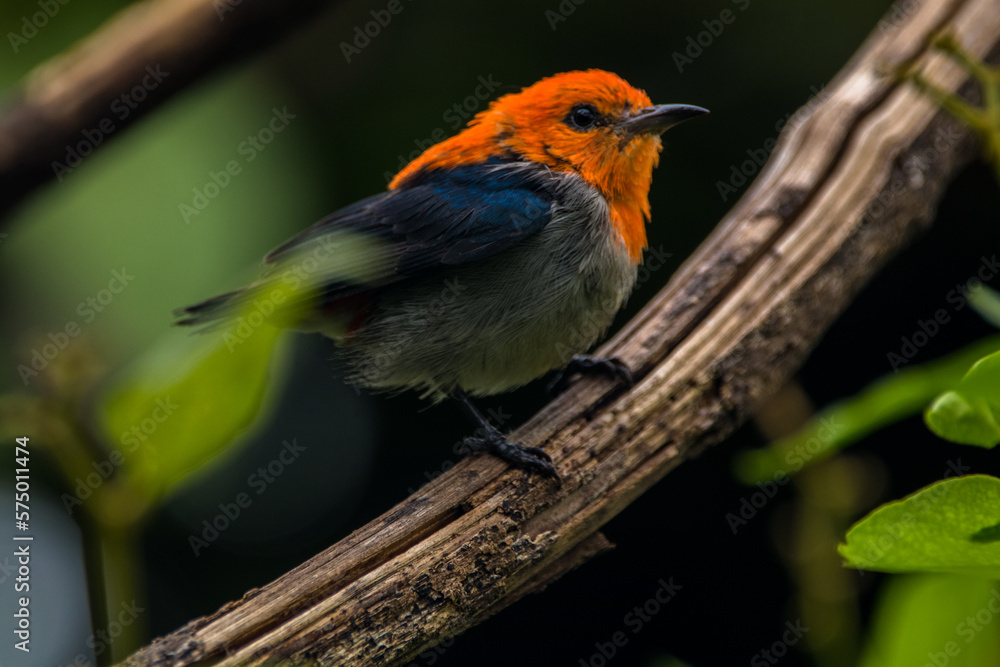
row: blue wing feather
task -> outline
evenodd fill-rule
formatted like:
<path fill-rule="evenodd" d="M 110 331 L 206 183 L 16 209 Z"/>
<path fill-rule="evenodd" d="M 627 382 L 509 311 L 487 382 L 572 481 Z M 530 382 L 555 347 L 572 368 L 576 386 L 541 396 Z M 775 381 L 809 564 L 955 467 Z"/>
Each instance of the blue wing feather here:
<path fill-rule="evenodd" d="M 484 164 L 417 174 L 396 189 L 360 201 L 328 216 L 272 251 L 264 261 L 271 265 L 303 245 L 330 232 L 348 229 L 373 234 L 390 243 L 396 250 L 394 273 L 383 278 L 385 284 L 447 266 L 480 260 L 498 253 L 539 232 L 550 221 L 553 198 L 547 171 L 519 162 L 492 161 Z M 364 290 L 367 286 L 343 284 L 326 298 L 335 298 Z"/>

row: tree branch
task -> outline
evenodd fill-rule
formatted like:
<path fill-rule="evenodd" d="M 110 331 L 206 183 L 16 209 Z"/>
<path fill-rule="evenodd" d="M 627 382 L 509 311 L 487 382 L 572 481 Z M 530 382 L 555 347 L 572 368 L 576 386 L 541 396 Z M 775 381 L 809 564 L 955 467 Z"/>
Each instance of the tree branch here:
<path fill-rule="evenodd" d="M 947 181 L 972 154 L 975 143 L 969 132 L 909 85 L 883 73 L 897 63 L 919 58 L 929 79 L 951 92 L 968 83 L 966 74 L 941 54 L 928 52 L 928 38 L 943 27 L 954 32 L 969 51 L 980 57 L 1000 54 L 1000 0 L 955 0 L 921 4 L 909 15 L 900 7 L 889 15 L 821 96 L 822 102 L 791 121 L 762 174 L 728 216 L 653 301 L 599 351 L 619 358 L 632 368 L 638 384 L 623 394 L 608 380 L 584 378 L 512 435 L 519 442 L 548 449 L 565 479 L 562 486 L 484 456 L 464 460 L 387 513 L 275 581 L 149 645 L 129 658 L 127 666 L 262 665 L 285 659 L 324 664 L 402 664 L 430 646 L 481 621 L 529 591 L 535 591 L 607 545 L 597 529 L 682 462 L 727 435 L 794 372 L 828 326 L 891 255 L 929 223 Z"/>
<path fill-rule="evenodd" d="M 30 191 L 54 178 L 62 180 L 97 148 L 181 90 L 238 58 L 260 51 L 329 4 L 328 0 L 146 0 L 122 11 L 99 30 L 64 53 L 36 68 L 27 78 L 20 91 L 4 101 L 0 118 L 0 218 Z"/>

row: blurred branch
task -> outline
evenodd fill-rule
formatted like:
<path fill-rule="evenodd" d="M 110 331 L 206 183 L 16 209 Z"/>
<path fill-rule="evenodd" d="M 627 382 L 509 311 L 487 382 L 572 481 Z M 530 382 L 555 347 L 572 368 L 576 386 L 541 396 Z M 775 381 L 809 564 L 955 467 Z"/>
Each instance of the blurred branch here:
<path fill-rule="evenodd" d="M 3 101 L 0 111 L 0 219 L 30 191 L 54 178 L 62 180 L 88 155 L 119 135 L 134 122 L 183 89 L 234 60 L 259 52 L 330 4 L 330 0 L 145 0 L 125 9 L 90 36 L 32 71 L 19 90 Z"/>
<path fill-rule="evenodd" d="M 564 484 L 509 468 L 489 456 L 464 460 L 387 513 L 275 581 L 145 647 L 126 662 L 127 666 L 264 665 L 283 660 L 324 664 L 404 664 L 426 648 L 481 621 L 529 591 L 536 590 L 607 545 L 596 530 L 682 462 L 728 435 L 796 370 L 822 334 L 877 270 L 913 236 L 929 225 L 946 183 L 975 151 L 972 133 L 912 86 L 885 72 L 917 58 L 926 77 L 951 92 L 967 84 L 967 73 L 927 45 L 931 36 L 946 27 L 977 58 L 1000 55 L 1000 0 L 954 0 L 920 4 L 907 2 L 894 9 L 820 97 L 820 103 L 791 119 L 761 177 L 670 282 L 599 354 L 618 356 L 630 366 L 639 382 L 624 394 L 607 380 L 584 378 L 513 434 L 515 441 L 548 448 L 564 478 Z"/>

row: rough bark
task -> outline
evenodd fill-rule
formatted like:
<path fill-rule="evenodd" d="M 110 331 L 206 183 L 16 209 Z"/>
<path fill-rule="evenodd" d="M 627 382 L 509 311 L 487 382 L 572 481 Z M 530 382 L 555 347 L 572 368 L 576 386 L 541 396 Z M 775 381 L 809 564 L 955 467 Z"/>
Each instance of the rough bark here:
<path fill-rule="evenodd" d="M 316 661 L 322 665 L 402 664 L 439 641 L 481 621 L 526 593 L 535 591 L 607 545 L 598 528 L 686 459 L 726 436 L 792 375 L 825 330 L 875 272 L 917 232 L 929 225 L 946 182 L 975 151 L 970 133 L 907 84 L 883 73 L 895 64 L 918 57 L 930 78 L 949 91 L 968 86 L 966 74 L 942 55 L 928 51 L 928 38 L 942 27 L 951 30 L 972 53 L 993 60 L 1000 51 L 1000 0 L 956 0 L 906 4 L 890 13 L 823 94 L 821 102 L 789 123 L 762 175 L 658 296 L 599 351 L 623 359 L 633 370 L 638 383 L 627 392 L 600 378 L 582 379 L 512 435 L 518 442 L 547 448 L 564 477 L 563 484 L 513 469 L 486 455 L 465 460 L 368 525 L 273 582 L 147 646 L 125 662 L 132 667 L 159 665 L 262 665 L 282 661 Z"/>

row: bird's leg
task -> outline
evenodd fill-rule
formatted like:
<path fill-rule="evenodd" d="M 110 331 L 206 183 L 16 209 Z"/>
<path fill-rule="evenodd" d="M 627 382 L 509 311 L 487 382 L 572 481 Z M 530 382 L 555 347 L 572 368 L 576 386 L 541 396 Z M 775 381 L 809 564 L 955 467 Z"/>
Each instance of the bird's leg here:
<path fill-rule="evenodd" d="M 634 386 L 634 379 L 628 367 L 620 359 L 613 357 L 594 357 L 587 355 L 574 355 L 567 366 L 559 372 L 557 376 L 548 384 L 547 388 L 550 394 L 556 396 L 567 388 L 571 376 L 578 373 L 583 374 L 596 371 L 610 376 L 615 379 L 619 379 L 629 387 Z"/>
<path fill-rule="evenodd" d="M 545 475 L 560 479 L 557 471 L 550 457 L 544 450 L 534 447 L 528 447 L 511 442 L 496 428 L 488 420 L 472 403 L 461 389 L 455 389 L 451 395 L 469 417 L 480 427 L 474 435 L 467 437 L 463 440 L 464 447 L 470 452 L 486 451 L 520 468 L 538 471 Z"/>

